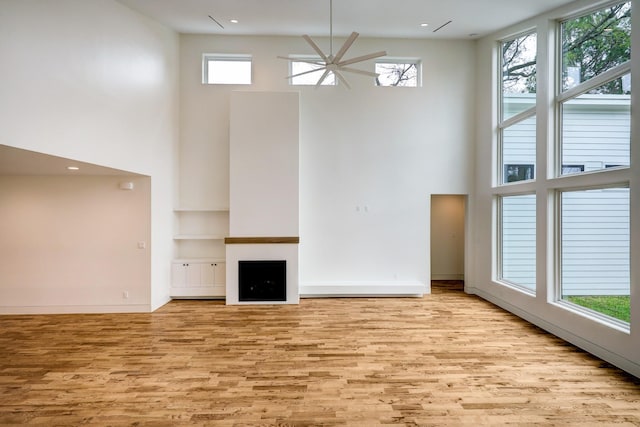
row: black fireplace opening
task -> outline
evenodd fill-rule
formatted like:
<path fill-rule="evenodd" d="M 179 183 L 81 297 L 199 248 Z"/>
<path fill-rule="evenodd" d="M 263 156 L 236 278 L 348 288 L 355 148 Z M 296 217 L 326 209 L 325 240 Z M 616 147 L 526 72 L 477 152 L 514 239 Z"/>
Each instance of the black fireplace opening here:
<path fill-rule="evenodd" d="M 286 260 L 253 260 L 251 261 L 239 261 L 239 301 L 286 301 Z"/>

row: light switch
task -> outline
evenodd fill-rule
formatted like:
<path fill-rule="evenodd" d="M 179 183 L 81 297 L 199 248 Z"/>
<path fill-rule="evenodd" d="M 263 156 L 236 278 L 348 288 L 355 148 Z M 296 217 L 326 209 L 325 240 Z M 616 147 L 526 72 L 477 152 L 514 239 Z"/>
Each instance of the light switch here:
<path fill-rule="evenodd" d="M 146 247 L 146 242 L 142 241 L 139 241 L 137 245 L 139 249 L 145 249 Z"/>

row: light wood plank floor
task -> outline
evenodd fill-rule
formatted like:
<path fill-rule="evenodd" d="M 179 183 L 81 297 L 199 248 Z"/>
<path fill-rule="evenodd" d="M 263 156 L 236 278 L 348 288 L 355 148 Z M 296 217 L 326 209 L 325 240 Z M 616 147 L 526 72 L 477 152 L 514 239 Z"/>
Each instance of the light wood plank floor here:
<path fill-rule="evenodd" d="M 224 306 L 220 301 L 174 301 L 152 314 L 11 316 L 0 316 L 0 424 L 151 426 L 199 425 L 240 426 L 277 425 L 376 426 L 409 425 L 432 426 L 461 425 L 556 425 L 561 426 L 640 425 L 640 381 L 480 299 L 436 284 L 432 294 L 419 299 L 304 299 L 299 306 Z"/>

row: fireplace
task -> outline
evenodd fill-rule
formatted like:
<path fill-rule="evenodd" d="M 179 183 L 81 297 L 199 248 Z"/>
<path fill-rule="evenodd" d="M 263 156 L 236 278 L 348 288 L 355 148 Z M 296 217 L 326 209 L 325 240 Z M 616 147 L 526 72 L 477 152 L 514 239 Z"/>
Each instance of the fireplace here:
<path fill-rule="evenodd" d="M 300 93 L 296 92 L 232 91 L 230 102 L 229 177 L 229 232 L 225 238 L 226 280 L 226 304 L 232 305 L 241 304 L 299 304 L 299 138 Z"/>
<path fill-rule="evenodd" d="M 254 302 L 287 301 L 286 282 L 286 260 L 251 260 L 253 261 L 240 260 L 238 263 L 238 300 L 241 302 Z"/>

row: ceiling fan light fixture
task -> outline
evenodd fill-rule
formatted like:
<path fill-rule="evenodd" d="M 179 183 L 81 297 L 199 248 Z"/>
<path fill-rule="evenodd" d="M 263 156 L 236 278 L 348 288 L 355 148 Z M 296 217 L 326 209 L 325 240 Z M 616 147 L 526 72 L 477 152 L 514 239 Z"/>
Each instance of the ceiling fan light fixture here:
<path fill-rule="evenodd" d="M 286 77 L 290 79 L 301 75 L 319 71 L 324 71 L 315 86 L 317 89 L 332 72 L 340 82 L 350 89 L 350 86 L 342 74 L 342 72 L 347 72 L 370 76 L 371 77 L 379 77 L 377 73 L 345 67 L 349 65 L 381 57 L 386 55 L 386 51 L 381 51 L 345 60 L 343 58 L 347 51 L 355 41 L 360 34 L 354 31 L 345 41 L 334 57 L 333 52 L 333 0 L 330 0 L 330 48 L 329 55 L 326 55 L 312 39 L 306 34 L 302 36 L 311 47 L 320 57 L 322 61 L 312 61 L 321 67 Z M 291 61 L 300 61 L 296 58 L 278 56 L 278 58 L 285 59 Z"/>

